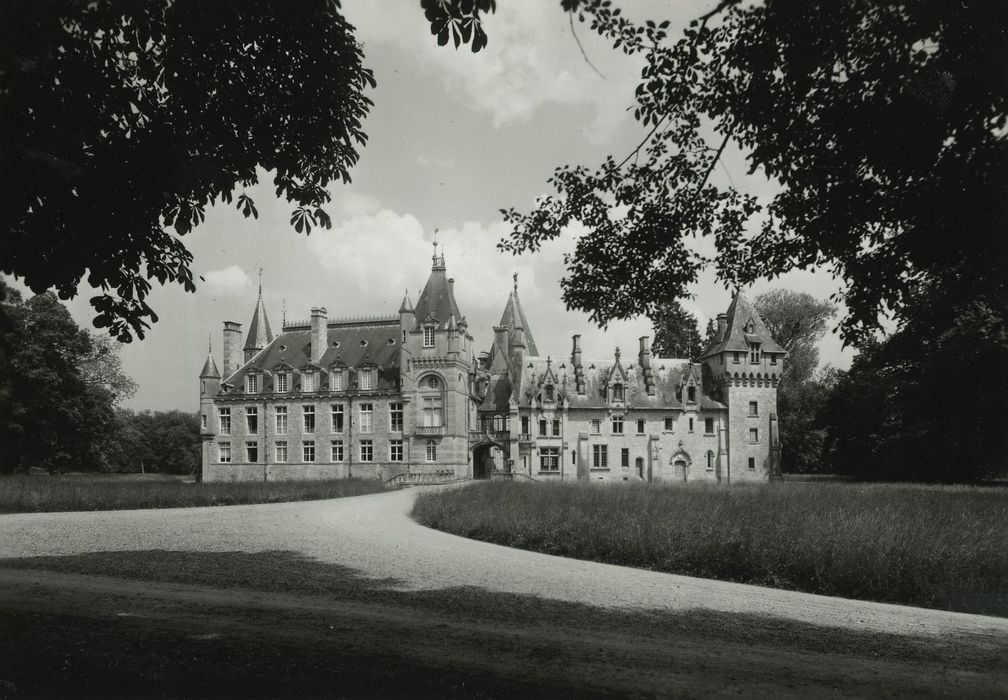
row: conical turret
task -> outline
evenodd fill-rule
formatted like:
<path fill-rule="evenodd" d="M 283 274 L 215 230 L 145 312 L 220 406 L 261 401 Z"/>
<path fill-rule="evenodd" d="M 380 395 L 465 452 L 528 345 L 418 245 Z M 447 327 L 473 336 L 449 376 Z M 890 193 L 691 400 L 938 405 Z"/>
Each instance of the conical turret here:
<path fill-rule="evenodd" d="M 257 353 L 264 348 L 273 340 L 273 336 L 264 305 L 262 295 L 262 286 L 260 281 L 258 298 L 252 319 L 250 323 L 244 347 L 244 362 L 248 362 Z"/>

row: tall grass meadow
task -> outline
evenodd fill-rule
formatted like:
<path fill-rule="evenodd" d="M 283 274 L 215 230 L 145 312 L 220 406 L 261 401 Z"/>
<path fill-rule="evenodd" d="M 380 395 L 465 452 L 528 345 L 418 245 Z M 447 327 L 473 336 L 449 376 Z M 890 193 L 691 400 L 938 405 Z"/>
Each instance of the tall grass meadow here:
<path fill-rule="evenodd" d="M 549 484 L 490 482 L 418 496 L 413 513 L 420 523 L 463 536 L 551 554 L 668 572 L 846 597 L 1008 616 L 1008 489 L 946 486 L 783 483 L 753 486 Z"/>

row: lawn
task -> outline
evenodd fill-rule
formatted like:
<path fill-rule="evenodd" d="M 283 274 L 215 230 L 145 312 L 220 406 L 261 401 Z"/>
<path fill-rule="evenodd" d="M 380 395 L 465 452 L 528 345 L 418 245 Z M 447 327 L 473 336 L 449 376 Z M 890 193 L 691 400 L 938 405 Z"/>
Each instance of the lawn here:
<path fill-rule="evenodd" d="M 1008 615 L 1008 490 L 1000 488 L 789 483 L 760 486 L 661 486 L 653 485 L 535 484 L 496 482 L 419 495 L 412 514 L 422 524 L 463 536 L 546 553 L 681 574 L 847 597 L 987 614 Z"/>
<path fill-rule="evenodd" d="M 376 493 L 386 490 L 383 482 L 375 480 L 347 479 L 338 480 L 205 483 L 187 483 L 176 477 L 153 475 L 81 475 L 56 477 L 15 475 L 0 478 L 0 513 L 57 511 L 105 510 L 229 505 L 327 499 Z"/>

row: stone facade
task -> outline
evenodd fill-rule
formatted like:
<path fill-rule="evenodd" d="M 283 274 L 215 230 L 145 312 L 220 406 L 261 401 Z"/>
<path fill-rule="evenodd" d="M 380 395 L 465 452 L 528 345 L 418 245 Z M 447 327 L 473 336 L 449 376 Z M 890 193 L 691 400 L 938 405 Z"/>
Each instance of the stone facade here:
<path fill-rule="evenodd" d="M 310 321 L 287 323 L 274 338 L 260 294 L 243 348 L 240 323 L 224 322 L 224 375 L 210 353 L 199 378 L 204 481 L 311 479 L 359 477 L 381 479 L 517 478 L 619 482 L 711 482 L 766 481 L 780 474 L 776 417 L 776 388 L 786 353 L 774 341 L 751 305 L 739 294 L 719 320 L 718 336 L 698 362 L 652 356 L 647 336 L 640 338 L 636 356 L 623 357 L 618 347 L 605 359 L 584 358 L 579 336 L 574 336 L 570 357 L 540 356 L 514 286 L 488 352 L 476 353 L 442 257 L 435 255 L 430 276 L 415 306 L 405 297 L 397 317 L 328 319 L 326 308 L 313 308 Z"/>

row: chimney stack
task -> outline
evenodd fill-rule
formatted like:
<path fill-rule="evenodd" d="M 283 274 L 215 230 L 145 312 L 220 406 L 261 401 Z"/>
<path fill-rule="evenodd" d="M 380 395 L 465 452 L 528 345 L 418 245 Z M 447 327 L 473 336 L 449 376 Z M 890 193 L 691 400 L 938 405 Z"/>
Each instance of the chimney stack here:
<path fill-rule="evenodd" d="M 310 358 L 312 363 L 318 365 L 326 349 L 328 343 L 327 320 L 327 311 L 325 307 L 313 307 L 311 310 L 311 337 Z"/>
<path fill-rule="evenodd" d="M 717 341 L 720 342 L 724 340 L 724 338 L 727 326 L 727 313 L 719 313 L 717 316 Z"/>
<path fill-rule="evenodd" d="M 638 358 L 645 387 L 646 393 L 653 396 L 655 390 L 651 365 L 651 354 L 649 336 L 641 336 L 639 339 L 640 344 Z"/>
<path fill-rule="evenodd" d="M 583 367 L 582 366 L 580 334 L 574 334 L 572 337 L 573 344 L 571 358 L 571 362 L 574 372 L 575 387 L 577 394 L 582 395 L 585 393 L 585 383 Z"/>
<path fill-rule="evenodd" d="M 230 321 L 225 321 L 223 335 L 223 378 L 227 378 L 240 367 L 242 366 L 243 351 L 241 337 L 241 323 Z"/>

